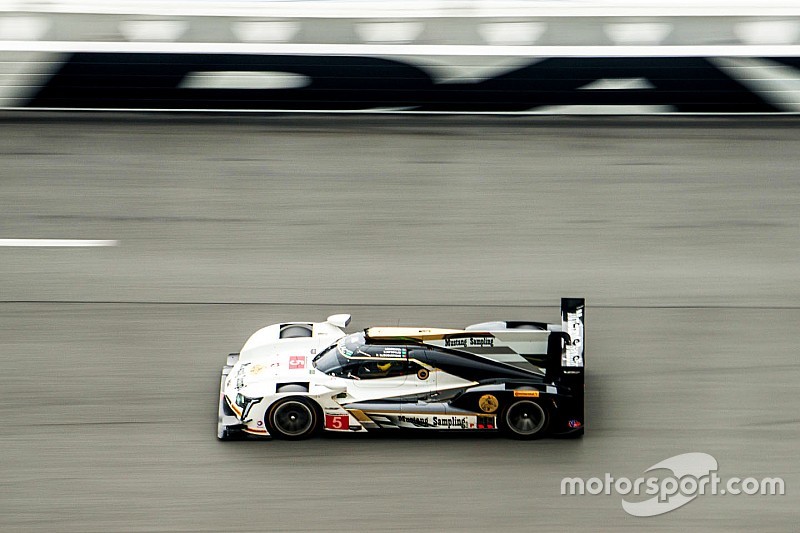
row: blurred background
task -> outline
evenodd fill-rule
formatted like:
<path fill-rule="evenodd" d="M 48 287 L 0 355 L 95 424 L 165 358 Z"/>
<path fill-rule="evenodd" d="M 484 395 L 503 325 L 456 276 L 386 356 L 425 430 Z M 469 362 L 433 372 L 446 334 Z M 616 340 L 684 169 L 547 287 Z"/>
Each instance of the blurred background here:
<path fill-rule="evenodd" d="M 0 2 L 0 391 L 1 531 L 328 531 L 633 530 L 791 531 L 798 505 L 797 414 L 800 230 L 799 205 L 800 8 L 793 2 L 754 2 L 318 1 Z M 352 331 L 371 325 L 461 326 L 482 321 L 527 319 L 556 322 L 561 296 L 587 298 L 587 429 L 583 440 L 526 443 L 475 437 L 327 438 L 301 442 L 216 442 L 218 374 L 226 358 L 258 327 L 286 320 L 321 320 L 335 312 L 353 313 Z M 670 455 L 705 452 L 718 459 L 720 477 L 783 477 L 785 496 L 701 496 L 681 509 L 658 517 L 636 518 L 623 512 L 619 495 L 560 496 L 562 477 L 638 476 Z"/>

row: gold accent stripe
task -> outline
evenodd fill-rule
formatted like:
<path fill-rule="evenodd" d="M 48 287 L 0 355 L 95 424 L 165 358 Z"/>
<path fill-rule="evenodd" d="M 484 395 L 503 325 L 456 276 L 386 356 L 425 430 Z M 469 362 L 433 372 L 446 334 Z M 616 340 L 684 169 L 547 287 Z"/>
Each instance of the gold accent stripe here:
<path fill-rule="evenodd" d="M 426 339 L 437 340 L 445 338 L 445 335 L 451 335 L 469 333 L 464 330 L 435 328 L 392 327 L 373 327 L 366 330 L 366 335 L 371 338 L 394 338 L 403 337 L 421 340 Z"/>
<path fill-rule="evenodd" d="M 356 419 L 357 421 L 362 422 L 373 422 L 362 410 L 358 409 L 348 409 L 348 412 L 353 415 Z"/>

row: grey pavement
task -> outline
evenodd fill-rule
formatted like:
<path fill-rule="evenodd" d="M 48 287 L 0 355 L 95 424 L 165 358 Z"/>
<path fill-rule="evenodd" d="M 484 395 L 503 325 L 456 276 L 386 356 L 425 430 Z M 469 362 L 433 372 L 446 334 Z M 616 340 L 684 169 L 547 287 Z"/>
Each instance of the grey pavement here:
<path fill-rule="evenodd" d="M 618 530 L 785 531 L 794 529 L 799 506 L 800 368 L 796 350 L 800 318 L 800 191 L 797 122 L 791 119 L 489 119 L 458 117 L 232 117 L 117 115 L 0 114 L 0 238 L 117 239 L 119 246 L 106 248 L 0 248 L 0 531 L 439 531 Z M 325 438 L 301 442 L 217 442 L 214 432 L 219 367 L 255 328 L 286 319 L 321 319 L 335 312 L 353 313 L 352 329 L 378 324 L 461 326 L 486 319 L 557 320 L 560 296 L 587 297 L 587 435 L 581 440 L 522 442 L 473 436 Z M 715 456 L 721 477 L 784 477 L 786 496 L 704 496 L 662 517 L 635 518 L 622 511 L 620 495 L 561 496 L 563 476 L 642 476 L 648 467 L 672 455 L 696 451 Z"/>

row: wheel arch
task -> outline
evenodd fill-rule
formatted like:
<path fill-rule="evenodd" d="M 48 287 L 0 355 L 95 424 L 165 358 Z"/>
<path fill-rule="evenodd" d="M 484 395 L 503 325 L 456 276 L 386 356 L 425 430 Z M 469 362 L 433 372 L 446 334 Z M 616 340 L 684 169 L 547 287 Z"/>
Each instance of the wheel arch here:
<path fill-rule="evenodd" d="M 298 440 L 312 437 L 320 432 L 324 425 L 324 412 L 322 407 L 316 399 L 307 395 L 299 395 L 296 394 L 278 397 L 266 407 L 263 417 L 263 421 L 270 434 L 276 438 L 288 440 Z M 306 430 L 301 433 L 294 435 L 286 433 L 276 426 L 274 418 L 276 410 L 282 406 L 293 402 L 305 405 L 309 407 L 312 413 L 312 419 L 311 426 Z"/>

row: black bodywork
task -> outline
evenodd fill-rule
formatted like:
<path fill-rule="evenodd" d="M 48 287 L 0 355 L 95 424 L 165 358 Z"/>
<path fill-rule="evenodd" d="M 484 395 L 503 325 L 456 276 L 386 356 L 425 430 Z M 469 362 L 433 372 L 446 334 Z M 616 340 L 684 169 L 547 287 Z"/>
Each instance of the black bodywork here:
<path fill-rule="evenodd" d="M 364 344 L 353 349 L 368 357 L 372 353 L 379 354 L 384 350 L 394 350 L 402 355 L 401 361 L 408 366 L 407 373 L 414 374 L 416 361 L 476 384 L 462 389 L 441 390 L 434 395 L 410 395 L 346 405 L 345 408 L 362 410 L 366 413 L 392 411 L 423 414 L 476 415 L 492 422 L 477 427 L 492 430 L 502 429 L 507 410 L 517 403 L 535 402 L 547 412 L 547 426 L 535 437 L 546 436 L 575 437 L 583 435 L 585 426 L 584 411 L 583 319 L 584 299 L 562 299 L 562 327 L 549 330 L 547 324 L 539 324 L 537 329 L 547 331 L 547 353 L 525 355 L 529 368 L 523 368 L 463 350 L 434 346 L 415 338 L 372 339 L 368 336 L 362 337 Z M 580 364 L 568 364 L 567 349 L 571 346 L 579 350 Z M 571 335 L 568 329 L 573 326 L 579 319 L 579 330 Z M 509 329 L 518 324 L 529 326 L 535 323 L 520 323 L 506 322 Z M 489 397 L 492 405 L 480 404 Z"/>
<path fill-rule="evenodd" d="M 522 394 L 543 406 L 551 416 L 547 433 L 552 436 L 581 436 L 584 432 L 584 388 L 583 369 L 578 373 L 564 374 L 560 368 L 562 334 L 555 332 L 550 335 L 548 361 L 544 361 L 545 374 L 535 373 L 469 353 L 443 348 L 434 349 L 420 344 L 416 350 L 410 345 L 409 358 L 422 356 L 424 350 L 425 362 L 446 372 L 479 384 L 457 393 L 446 399 L 447 406 L 475 413 L 482 413 L 478 400 L 488 394 L 495 396 L 499 402 L 497 414 L 520 397 L 514 394 Z M 538 393 L 538 397 L 531 397 L 532 392 Z"/>

